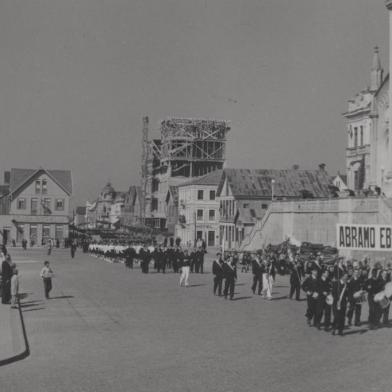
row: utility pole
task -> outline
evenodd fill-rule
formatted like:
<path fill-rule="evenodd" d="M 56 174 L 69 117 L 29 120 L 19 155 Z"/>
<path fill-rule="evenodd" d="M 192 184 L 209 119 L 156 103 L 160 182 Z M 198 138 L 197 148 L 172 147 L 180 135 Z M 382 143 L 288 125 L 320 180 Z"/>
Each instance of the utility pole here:
<path fill-rule="evenodd" d="M 148 131 L 149 119 L 146 115 L 143 119 L 143 128 L 142 133 L 143 131 L 142 148 L 141 181 L 141 185 L 142 195 L 140 215 L 141 224 L 145 226 L 146 204 L 147 187 L 148 179 L 148 167 L 149 149 L 148 145 L 149 141 Z"/>
<path fill-rule="evenodd" d="M 197 217 L 196 212 L 195 210 L 193 214 L 194 216 L 194 247 L 196 247 L 197 241 L 197 232 L 196 219 Z"/>

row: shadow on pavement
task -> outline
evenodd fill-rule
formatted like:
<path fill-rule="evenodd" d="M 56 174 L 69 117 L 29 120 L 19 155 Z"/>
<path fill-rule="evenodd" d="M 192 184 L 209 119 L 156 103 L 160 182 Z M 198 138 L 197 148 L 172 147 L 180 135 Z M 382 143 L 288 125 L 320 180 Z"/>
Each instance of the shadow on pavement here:
<path fill-rule="evenodd" d="M 286 299 L 289 297 L 286 295 L 283 296 L 279 297 L 274 297 L 270 300 L 274 301 Z"/>
<path fill-rule="evenodd" d="M 254 297 L 251 296 L 244 296 L 240 297 L 237 297 L 232 299 L 232 301 L 236 301 L 250 299 Z"/>
<path fill-rule="evenodd" d="M 206 284 L 194 284 L 192 285 L 188 286 L 190 287 L 195 287 L 206 286 Z"/>
<path fill-rule="evenodd" d="M 358 330 L 345 332 L 344 333 L 343 337 L 344 336 L 358 334 L 363 334 L 369 331 L 369 329 L 362 329 Z"/>
<path fill-rule="evenodd" d="M 28 304 L 21 304 L 21 307 L 22 309 L 34 307 L 41 305 L 41 303 L 30 303 Z"/>
<path fill-rule="evenodd" d="M 19 296 L 20 299 L 24 299 L 27 298 L 30 294 L 34 294 L 31 292 L 27 292 L 25 293 L 20 293 Z"/>
<path fill-rule="evenodd" d="M 48 299 L 67 299 L 74 298 L 74 296 L 70 295 L 65 295 L 61 296 L 57 296 L 51 297 Z"/>
<path fill-rule="evenodd" d="M 43 307 L 38 307 L 36 308 L 32 308 L 24 310 L 23 309 L 23 313 L 33 311 L 42 310 L 47 308 Z"/>

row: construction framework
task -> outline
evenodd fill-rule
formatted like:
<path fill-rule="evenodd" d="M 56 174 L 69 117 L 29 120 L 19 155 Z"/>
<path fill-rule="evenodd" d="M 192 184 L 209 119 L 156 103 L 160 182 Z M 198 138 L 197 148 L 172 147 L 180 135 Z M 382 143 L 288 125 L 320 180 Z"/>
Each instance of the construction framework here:
<path fill-rule="evenodd" d="M 224 121 L 196 119 L 176 118 L 173 118 L 162 121 L 161 126 L 161 145 L 159 150 L 161 166 L 166 167 L 170 170 L 171 176 L 195 177 L 203 175 L 211 171 L 221 169 L 225 160 L 226 135 L 230 128 L 228 123 Z"/>
<path fill-rule="evenodd" d="M 142 220 L 145 224 L 168 229 L 170 231 L 174 230 L 174 224 L 177 219 L 170 205 L 170 200 L 176 205 L 176 188 L 182 183 L 187 181 L 191 178 L 201 176 L 213 171 L 222 169 L 225 161 L 226 145 L 226 136 L 231 127 L 227 121 L 199 119 L 181 118 L 168 118 L 160 123 L 160 139 L 148 139 L 148 118 L 144 117 L 143 122 L 142 174 L 143 205 L 142 209 Z"/>

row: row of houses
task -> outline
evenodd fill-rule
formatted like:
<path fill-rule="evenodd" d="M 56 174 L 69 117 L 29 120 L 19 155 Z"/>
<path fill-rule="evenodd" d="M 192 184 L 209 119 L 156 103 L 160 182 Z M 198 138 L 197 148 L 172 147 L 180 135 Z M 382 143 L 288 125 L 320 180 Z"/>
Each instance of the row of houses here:
<path fill-rule="evenodd" d="M 301 170 L 297 167 L 285 170 L 229 169 L 217 170 L 174 186 L 169 187 L 164 202 L 165 220 L 168 226 L 164 228 L 169 235 L 181 238 L 183 244 L 191 246 L 199 239 L 203 239 L 208 247 L 223 246 L 227 249 L 238 249 L 258 220 L 262 219 L 272 200 L 283 200 L 328 198 L 338 189 L 345 190 L 344 177 L 339 175 L 331 179 L 323 164 L 316 170 Z M 114 228 L 143 225 L 142 203 L 142 193 L 140 187 L 131 186 L 127 192 L 116 192 L 111 184 L 107 184 L 102 190 L 95 202 L 80 208 L 80 222 L 90 228 Z"/>
<path fill-rule="evenodd" d="M 99 228 L 108 229 L 116 229 L 114 228 L 133 226 L 133 227 L 142 225 L 142 215 L 141 210 L 142 196 L 140 187 L 131 185 L 127 191 L 116 191 L 109 181 L 100 192 L 96 200 L 92 203 L 86 202 L 86 206 L 80 206 L 76 208 L 74 221 L 76 226 L 80 228 L 95 229 Z"/>
<path fill-rule="evenodd" d="M 296 168 L 288 170 L 226 169 L 214 172 L 178 187 L 179 201 L 178 212 L 179 216 L 174 235 L 182 239 L 185 244 L 191 245 L 199 239 L 203 239 L 208 246 L 222 246 L 226 249 L 238 249 L 242 243 L 247 237 L 258 220 L 262 219 L 272 200 L 284 200 L 324 198 L 330 198 L 336 190 L 332 180 L 322 164 L 318 170 L 300 170 Z"/>

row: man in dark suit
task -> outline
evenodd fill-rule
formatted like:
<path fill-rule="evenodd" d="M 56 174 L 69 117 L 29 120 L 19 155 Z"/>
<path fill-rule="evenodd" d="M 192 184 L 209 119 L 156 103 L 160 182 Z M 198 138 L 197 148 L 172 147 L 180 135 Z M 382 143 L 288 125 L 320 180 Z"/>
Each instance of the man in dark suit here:
<path fill-rule="evenodd" d="M 181 249 L 177 246 L 178 247 L 174 248 L 172 255 L 172 265 L 173 271 L 174 273 L 178 273 L 182 260 L 182 254 Z"/>
<path fill-rule="evenodd" d="M 219 251 L 217 254 L 217 259 L 214 260 L 212 266 L 212 272 L 214 276 L 214 278 L 213 283 L 214 281 L 213 290 L 215 296 L 217 291 L 219 296 L 223 295 L 222 294 L 222 282 L 224 277 L 223 264 L 223 260 Z"/>
<path fill-rule="evenodd" d="M 378 310 L 377 304 L 374 300 L 375 295 L 380 291 L 381 291 L 380 282 L 377 269 L 373 268 L 370 274 L 371 274 L 370 278 L 366 281 L 365 285 L 365 289 L 368 294 L 368 302 L 369 312 L 368 319 L 369 325 L 371 329 L 378 327 L 378 314 L 377 310 Z"/>
<path fill-rule="evenodd" d="M 360 273 L 359 269 L 355 269 L 353 273 L 353 277 L 348 281 L 348 291 L 349 309 L 347 313 L 348 325 L 351 326 L 352 324 L 352 319 L 355 312 L 355 323 L 354 321 L 355 326 L 359 326 L 360 324 L 361 312 L 362 308 L 362 304 L 359 299 L 354 298 L 354 294 L 358 292 L 363 289 L 363 282 L 360 277 Z"/>
<path fill-rule="evenodd" d="M 170 246 L 166 248 L 165 252 L 165 256 L 166 264 L 167 268 L 172 268 L 174 254 L 174 250 L 173 247 Z"/>
<path fill-rule="evenodd" d="M 313 269 L 308 277 L 303 281 L 302 288 L 305 292 L 307 296 L 307 308 L 305 316 L 307 319 L 308 325 L 311 326 L 312 318 L 315 325 L 316 307 L 316 301 L 318 297 L 318 290 L 317 292 L 318 284 L 318 277 L 317 279 L 318 269 Z"/>
<path fill-rule="evenodd" d="M 331 305 L 327 304 L 326 300 L 328 295 L 331 293 L 331 282 L 329 278 L 329 271 L 325 269 L 322 273 L 321 278 L 318 280 L 317 285 L 318 296 L 316 300 L 316 310 L 315 325 L 319 330 L 321 327 L 321 321 L 324 314 L 324 324 L 325 330 L 329 329 L 331 321 Z"/>
<path fill-rule="evenodd" d="M 201 246 L 198 250 L 197 255 L 198 253 L 198 261 L 199 273 L 203 273 L 204 271 L 204 264 L 205 248 L 204 250 Z"/>
<path fill-rule="evenodd" d="M 157 270 L 158 274 L 160 272 L 165 273 L 166 265 L 166 257 L 162 247 L 160 245 L 155 255 L 157 264 Z"/>
<path fill-rule="evenodd" d="M 340 280 L 333 281 L 332 286 L 332 294 L 334 299 L 333 306 L 334 320 L 332 334 L 335 335 L 337 329 L 339 335 L 343 337 L 343 332 L 345 324 L 345 319 L 347 307 L 348 299 L 347 273 L 344 273 L 340 278 Z"/>
<path fill-rule="evenodd" d="M 11 280 L 13 273 L 12 267 L 11 262 L 12 264 L 11 258 L 9 254 L 5 255 L 5 259 L 2 263 L 2 304 L 9 304 L 11 299 Z"/>
<path fill-rule="evenodd" d="M 132 269 L 133 269 L 134 258 L 136 257 L 136 253 L 135 249 L 131 246 L 128 246 L 124 252 L 125 260 L 125 264 L 127 268 Z"/>
<path fill-rule="evenodd" d="M 231 300 L 233 300 L 235 287 L 235 281 L 237 277 L 236 265 L 231 258 L 228 262 L 223 264 L 223 268 L 225 280 L 224 295 L 225 299 L 227 299 L 228 294 Z"/>
<path fill-rule="evenodd" d="M 296 301 L 300 301 L 301 276 L 301 267 L 297 258 L 294 262 L 289 264 L 290 272 L 290 289 L 289 298 L 292 299 L 295 292 Z"/>
<path fill-rule="evenodd" d="M 144 243 L 143 248 L 141 248 L 139 252 L 139 256 L 141 264 L 141 269 L 143 273 L 148 273 L 149 271 L 150 256 L 150 252 L 145 244 Z"/>
<path fill-rule="evenodd" d="M 254 295 L 258 284 L 258 295 L 261 295 L 263 287 L 263 274 L 265 269 L 264 266 L 261 261 L 259 255 L 256 255 L 252 260 L 252 265 L 253 283 L 251 288 L 253 293 Z"/>

